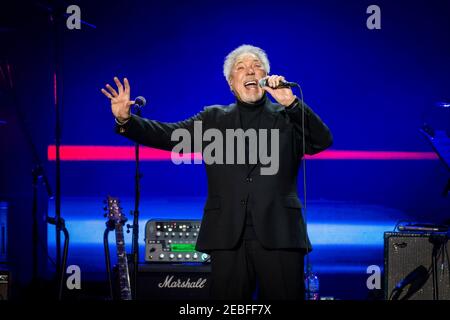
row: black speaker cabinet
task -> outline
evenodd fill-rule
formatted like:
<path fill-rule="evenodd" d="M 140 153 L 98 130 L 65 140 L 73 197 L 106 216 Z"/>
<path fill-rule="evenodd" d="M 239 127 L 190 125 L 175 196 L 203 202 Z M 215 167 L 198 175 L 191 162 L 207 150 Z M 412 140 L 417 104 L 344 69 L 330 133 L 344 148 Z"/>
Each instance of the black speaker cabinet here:
<path fill-rule="evenodd" d="M 385 232 L 384 236 L 385 284 L 385 298 L 389 300 L 450 300 L 450 253 L 447 234 L 442 233 Z M 395 287 L 400 284 L 397 289 Z"/>
<path fill-rule="evenodd" d="M 209 294 L 210 276 L 211 268 L 210 264 L 141 264 L 138 266 L 137 295 L 137 300 L 205 300 L 209 299 Z M 115 279 L 114 284 L 115 290 L 115 298 L 119 297 L 117 285 L 118 281 L 116 266 L 114 269 Z M 130 265 L 129 270 L 132 271 L 132 265 Z"/>

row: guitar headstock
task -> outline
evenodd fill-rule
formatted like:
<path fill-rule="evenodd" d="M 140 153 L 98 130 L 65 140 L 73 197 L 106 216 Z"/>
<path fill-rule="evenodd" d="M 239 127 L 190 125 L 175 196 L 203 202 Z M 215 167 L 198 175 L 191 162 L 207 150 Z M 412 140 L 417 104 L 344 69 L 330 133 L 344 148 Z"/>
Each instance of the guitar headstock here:
<path fill-rule="evenodd" d="M 116 225 L 118 223 L 122 224 L 127 221 L 127 219 L 124 214 L 123 215 L 122 209 L 120 206 L 120 202 L 119 198 L 108 196 L 106 200 L 105 199 L 106 204 L 105 208 L 107 212 L 106 215 L 109 221 L 113 221 Z"/>

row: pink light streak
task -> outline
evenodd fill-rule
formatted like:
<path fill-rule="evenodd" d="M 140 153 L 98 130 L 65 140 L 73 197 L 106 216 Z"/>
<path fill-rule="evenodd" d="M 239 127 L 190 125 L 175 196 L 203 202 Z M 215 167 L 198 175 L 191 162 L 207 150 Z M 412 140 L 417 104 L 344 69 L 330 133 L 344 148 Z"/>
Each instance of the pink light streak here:
<path fill-rule="evenodd" d="M 327 150 L 316 155 L 311 156 L 307 155 L 305 159 L 314 160 L 438 160 L 437 155 L 433 152 L 418 152 L 396 151 L 371 151 L 349 150 Z M 69 145 L 63 145 L 60 150 L 62 161 L 134 161 L 134 146 L 91 146 Z M 140 147 L 140 160 L 145 161 L 171 161 L 171 152 L 169 151 L 146 147 Z M 56 150 L 54 145 L 49 145 L 47 151 L 48 161 L 55 161 Z M 198 153 L 191 155 L 191 158 L 201 159 L 201 154 Z M 175 157 L 181 157 L 176 154 Z"/>

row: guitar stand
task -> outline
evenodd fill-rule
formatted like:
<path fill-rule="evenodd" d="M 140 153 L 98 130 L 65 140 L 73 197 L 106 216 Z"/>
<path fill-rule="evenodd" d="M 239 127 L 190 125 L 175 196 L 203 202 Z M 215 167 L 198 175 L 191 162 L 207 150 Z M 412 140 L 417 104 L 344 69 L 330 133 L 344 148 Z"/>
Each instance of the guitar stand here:
<path fill-rule="evenodd" d="M 114 299 L 112 282 L 111 271 L 110 255 L 108 237 L 110 231 L 114 230 L 115 226 L 113 221 L 110 220 L 105 223 L 106 224 L 106 228 L 104 232 L 103 242 L 104 246 L 105 260 L 107 275 L 108 279 L 109 293 L 109 299 L 112 300 Z"/>

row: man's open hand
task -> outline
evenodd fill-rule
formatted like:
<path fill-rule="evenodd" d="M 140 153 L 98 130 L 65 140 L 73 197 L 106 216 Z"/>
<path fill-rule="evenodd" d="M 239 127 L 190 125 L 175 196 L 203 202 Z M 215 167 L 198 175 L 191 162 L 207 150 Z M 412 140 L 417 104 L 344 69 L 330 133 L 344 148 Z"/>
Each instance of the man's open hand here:
<path fill-rule="evenodd" d="M 114 77 L 114 81 L 117 87 L 118 93 L 114 88 L 108 84 L 106 84 L 106 91 L 103 87 L 101 90 L 102 93 L 111 100 L 111 106 L 112 112 L 114 116 L 118 121 L 123 122 L 129 119 L 131 115 L 130 108 L 136 101 L 130 101 L 130 86 L 127 78 L 123 78 L 124 86 L 117 77 Z"/>

